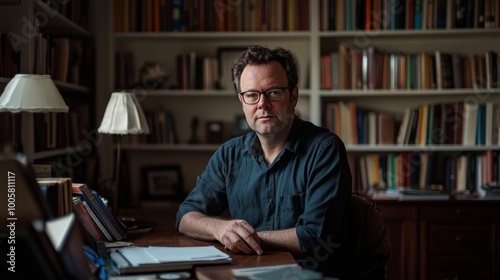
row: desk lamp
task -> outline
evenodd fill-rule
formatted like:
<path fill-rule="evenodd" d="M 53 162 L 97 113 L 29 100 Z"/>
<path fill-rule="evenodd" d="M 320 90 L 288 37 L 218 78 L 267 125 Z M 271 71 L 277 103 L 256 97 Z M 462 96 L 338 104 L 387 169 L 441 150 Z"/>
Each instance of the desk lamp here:
<path fill-rule="evenodd" d="M 115 171 L 114 180 L 112 188 L 112 209 L 116 215 L 117 211 L 119 190 L 119 181 L 121 157 L 121 135 L 136 134 L 149 134 L 149 130 L 145 116 L 137 99 L 133 93 L 127 92 L 113 92 L 108 103 L 100 126 L 98 130 L 99 133 L 117 135 L 117 143 Z"/>
<path fill-rule="evenodd" d="M 68 108 L 58 90 L 49 75 L 16 74 L 6 86 L 4 91 L 0 98 L 0 112 L 10 112 L 14 113 L 25 112 L 34 113 L 57 112 L 68 113 Z M 21 138 L 16 125 L 16 116 L 13 116 L 14 142 L 14 149 L 18 152 L 22 152 Z M 28 129 L 32 129 L 33 122 L 28 122 Z"/>

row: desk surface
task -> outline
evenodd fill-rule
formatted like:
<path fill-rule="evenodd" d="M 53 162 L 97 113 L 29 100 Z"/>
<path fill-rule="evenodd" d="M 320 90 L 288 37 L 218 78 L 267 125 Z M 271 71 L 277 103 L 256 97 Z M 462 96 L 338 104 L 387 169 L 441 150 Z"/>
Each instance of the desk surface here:
<path fill-rule="evenodd" d="M 130 209 L 120 210 L 120 216 L 133 217 L 137 219 L 153 220 L 157 223 L 151 232 L 133 234 L 129 236 L 135 246 L 199 246 L 212 245 L 230 255 L 233 261 L 232 264 L 224 265 L 212 265 L 195 267 L 195 272 L 199 278 L 208 279 L 232 279 L 234 275 L 230 272 L 232 268 L 237 268 L 263 266 L 271 265 L 296 264 L 295 260 L 289 252 L 277 251 L 265 251 L 262 256 L 254 255 L 235 254 L 229 251 L 225 251 L 222 245 L 218 242 L 211 242 L 201 241 L 190 238 L 178 233 L 175 229 L 175 215 L 177 211 L 178 204 L 167 203 L 161 206 L 150 206 L 137 209 Z"/>

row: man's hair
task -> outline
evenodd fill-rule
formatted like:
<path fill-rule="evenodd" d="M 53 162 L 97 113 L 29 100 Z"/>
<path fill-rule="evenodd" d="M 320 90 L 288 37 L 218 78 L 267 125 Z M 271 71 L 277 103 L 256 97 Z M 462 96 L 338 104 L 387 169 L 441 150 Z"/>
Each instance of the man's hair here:
<path fill-rule="evenodd" d="M 288 86 L 292 88 L 298 85 L 298 68 L 291 52 L 280 47 L 271 49 L 266 46 L 258 45 L 251 45 L 248 49 L 241 53 L 238 59 L 232 68 L 232 79 L 234 87 L 237 93 L 241 92 L 240 83 L 240 78 L 244 68 L 248 65 L 259 65 L 266 64 L 273 61 L 277 61 L 285 69 L 288 81 Z"/>

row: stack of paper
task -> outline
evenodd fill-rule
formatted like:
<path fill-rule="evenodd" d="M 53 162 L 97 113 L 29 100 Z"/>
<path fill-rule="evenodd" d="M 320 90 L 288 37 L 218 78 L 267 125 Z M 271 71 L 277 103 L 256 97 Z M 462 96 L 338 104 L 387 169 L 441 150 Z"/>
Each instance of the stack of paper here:
<path fill-rule="evenodd" d="M 112 251 L 110 255 L 115 269 L 119 274 L 142 273 L 189 269 L 198 264 L 220 264 L 231 263 L 232 259 L 227 255 L 213 246 L 183 247 L 173 247 L 151 246 L 149 247 L 130 247 L 120 248 Z"/>

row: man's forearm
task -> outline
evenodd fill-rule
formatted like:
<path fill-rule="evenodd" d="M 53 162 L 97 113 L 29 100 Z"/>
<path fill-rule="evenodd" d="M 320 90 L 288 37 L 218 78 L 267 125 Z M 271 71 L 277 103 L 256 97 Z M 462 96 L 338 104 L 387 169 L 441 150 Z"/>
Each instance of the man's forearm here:
<path fill-rule="evenodd" d="M 193 238 L 203 240 L 216 240 L 214 233 L 214 229 L 221 220 L 217 218 L 212 217 L 208 217 L 200 213 L 196 212 L 189 212 L 184 215 L 181 220 L 179 224 L 179 232 Z"/>
<path fill-rule="evenodd" d="M 265 249 L 275 250 L 288 251 L 293 255 L 297 257 L 302 256 L 302 251 L 298 239 L 295 228 L 285 229 L 287 230 L 265 231 L 261 231 L 257 233 L 259 237 L 261 242 L 261 246 Z"/>

